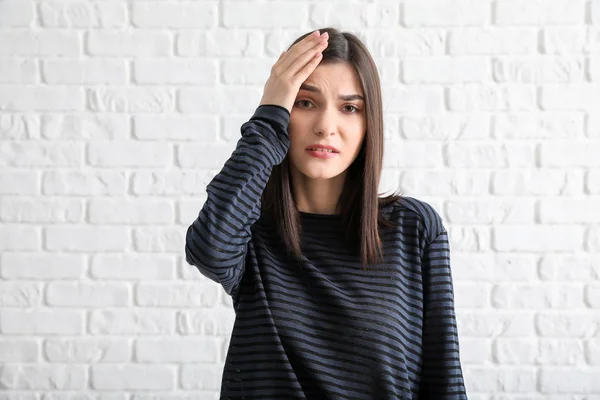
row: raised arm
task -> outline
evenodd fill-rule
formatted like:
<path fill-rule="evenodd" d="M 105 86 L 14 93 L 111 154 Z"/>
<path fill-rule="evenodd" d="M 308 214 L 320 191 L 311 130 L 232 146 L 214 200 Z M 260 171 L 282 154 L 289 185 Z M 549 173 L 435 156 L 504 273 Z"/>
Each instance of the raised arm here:
<path fill-rule="evenodd" d="M 287 129 L 290 114 L 287 109 L 276 105 L 260 105 L 249 121 L 241 126 L 242 135 L 234 151 L 221 170 L 206 187 L 207 199 L 202 208 L 197 219 L 187 229 L 185 249 L 186 261 L 191 265 L 196 266 L 203 275 L 220 284 L 229 295 L 234 295 L 244 271 L 246 250 L 247 245 L 251 238 L 250 228 L 260 217 L 260 199 L 271 173 L 273 166 L 281 163 L 285 156 L 289 147 Z"/>

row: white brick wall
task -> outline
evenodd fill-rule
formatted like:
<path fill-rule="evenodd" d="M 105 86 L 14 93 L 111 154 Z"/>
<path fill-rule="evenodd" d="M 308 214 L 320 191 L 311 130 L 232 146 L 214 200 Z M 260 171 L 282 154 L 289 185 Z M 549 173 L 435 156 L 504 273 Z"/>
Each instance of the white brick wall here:
<path fill-rule="evenodd" d="M 227 159 L 239 138 L 240 128 L 258 105 L 269 70 L 279 53 L 302 33 L 330 25 L 359 34 L 374 55 L 383 81 L 386 133 L 385 171 L 381 191 L 400 188 L 405 194 L 429 201 L 442 213 L 450 231 L 462 360 L 470 400 L 600 399 L 600 0 L 385 0 L 345 2 L 174 0 L 0 0 L 0 400 L 217 400 L 222 369 L 234 316 L 229 299 L 220 288 L 183 261 L 184 233 L 205 200 L 205 187 Z"/>

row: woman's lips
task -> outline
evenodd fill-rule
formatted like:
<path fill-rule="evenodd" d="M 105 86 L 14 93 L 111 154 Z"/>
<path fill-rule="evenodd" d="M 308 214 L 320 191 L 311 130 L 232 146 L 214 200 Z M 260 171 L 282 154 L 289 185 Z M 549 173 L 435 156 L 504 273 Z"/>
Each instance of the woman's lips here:
<path fill-rule="evenodd" d="M 316 158 L 329 159 L 337 156 L 339 153 L 321 151 L 317 150 L 306 150 L 310 155 Z"/>

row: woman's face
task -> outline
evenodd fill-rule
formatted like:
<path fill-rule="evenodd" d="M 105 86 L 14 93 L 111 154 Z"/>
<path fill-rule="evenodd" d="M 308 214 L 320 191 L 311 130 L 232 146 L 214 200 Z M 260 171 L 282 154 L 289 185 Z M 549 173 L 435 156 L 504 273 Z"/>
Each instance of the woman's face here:
<path fill-rule="evenodd" d="M 301 86 L 292 109 L 288 128 L 290 143 L 289 154 L 289 166 L 293 173 L 298 171 L 306 177 L 314 179 L 329 179 L 337 176 L 344 172 L 356 158 L 360 150 L 366 131 L 365 102 L 358 98 L 341 99 L 341 96 L 364 96 L 356 71 L 351 65 L 343 63 L 319 65 Z M 339 153 L 316 153 L 332 157 L 328 158 L 317 157 L 306 149 L 315 144 L 334 146 Z"/>

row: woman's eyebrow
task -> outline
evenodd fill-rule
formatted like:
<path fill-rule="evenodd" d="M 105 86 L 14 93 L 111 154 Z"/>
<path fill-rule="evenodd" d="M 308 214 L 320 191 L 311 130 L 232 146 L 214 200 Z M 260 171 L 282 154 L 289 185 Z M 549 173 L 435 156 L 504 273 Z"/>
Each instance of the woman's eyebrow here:
<path fill-rule="evenodd" d="M 350 95 L 342 95 L 338 96 L 339 99 L 347 101 L 355 100 L 359 100 L 364 101 L 364 97 L 358 94 L 354 94 Z M 314 86 L 302 83 L 300 87 L 300 90 L 304 90 L 319 93 L 321 93 L 320 89 Z"/>

